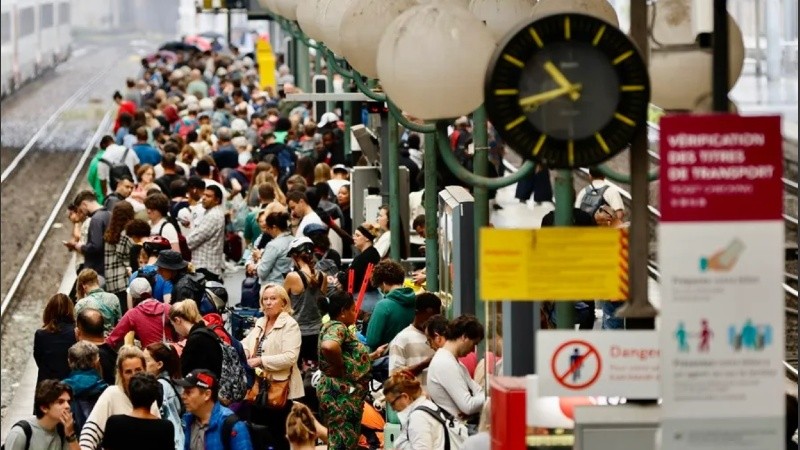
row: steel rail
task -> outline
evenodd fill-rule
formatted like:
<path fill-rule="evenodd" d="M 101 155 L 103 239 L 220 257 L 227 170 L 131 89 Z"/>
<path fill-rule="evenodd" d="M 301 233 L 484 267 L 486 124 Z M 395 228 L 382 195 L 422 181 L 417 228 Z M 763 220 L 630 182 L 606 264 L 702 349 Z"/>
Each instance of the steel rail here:
<path fill-rule="evenodd" d="M 15 170 L 28 153 L 53 123 L 57 120 L 60 115 L 77 102 L 80 98 L 91 90 L 96 84 L 100 82 L 107 73 L 116 66 L 112 64 L 85 83 L 66 100 L 45 122 L 30 139 L 20 152 L 4 170 L 0 176 L 0 184 L 4 183 L 7 179 Z"/>
<path fill-rule="evenodd" d="M 42 228 L 33 246 L 22 265 L 9 290 L 6 294 L 0 306 L 0 318 L 4 317 L 17 291 L 29 268 L 66 201 L 86 162 L 89 158 L 96 142 L 103 133 L 107 131 L 110 122 L 111 114 L 111 110 L 106 112 L 96 131 L 89 141 L 77 165 L 70 176 L 62 193 L 52 210 L 45 224 Z"/>

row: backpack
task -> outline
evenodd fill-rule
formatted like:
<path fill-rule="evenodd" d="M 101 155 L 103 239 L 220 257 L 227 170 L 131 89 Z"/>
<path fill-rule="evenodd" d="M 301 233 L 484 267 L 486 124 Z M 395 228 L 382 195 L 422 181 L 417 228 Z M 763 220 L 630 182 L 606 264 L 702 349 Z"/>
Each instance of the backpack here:
<path fill-rule="evenodd" d="M 205 276 L 201 273 L 188 273 L 173 282 L 173 302 L 182 301 L 187 299 L 191 299 L 195 301 L 199 309 L 205 294 Z"/>
<path fill-rule="evenodd" d="M 277 157 L 281 173 L 279 177 L 279 181 L 282 182 L 290 176 L 295 173 L 296 163 L 296 155 L 288 146 L 282 145 L 280 150 L 277 153 Z"/>
<path fill-rule="evenodd" d="M 163 230 L 166 224 L 169 223 L 175 228 L 178 238 L 180 252 L 184 261 L 191 262 L 192 257 L 192 253 L 189 247 L 185 237 L 181 232 L 179 227 L 175 219 L 171 217 L 165 217 L 165 221 L 162 225 L 160 229 L 158 234 L 163 237 Z"/>
<path fill-rule="evenodd" d="M 580 203 L 579 209 L 589 214 L 593 217 L 594 215 L 600 207 L 607 203 L 604 198 L 604 194 L 609 187 L 608 185 L 604 186 L 600 188 L 596 188 L 590 184 L 590 185 L 585 188 L 585 194 Z"/>
<path fill-rule="evenodd" d="M 69 405 L 73 415 L 75 430 L 80 430 L 86 422 L 100 395 L 103 392 L 101 391 L 91 395 L 72 398 Z"/>
<path fill-rule="evenodd" d="M 424 412 L 431 416 L 445 428 L 445 441 L 444 450 L 459 450 L 463 448 L 464 442 L 469 435 L 467 426 L 462 422 L 458 421 L 446 411 L 441 408 L 435 410 L 425 406 L 417 406 L 411 413 L 419 410 Z"/>
<path fill-rule="evenodd" d="M 244 421 L 247 427 L 252 448 L 255 449 L 265 449 L 275 443 L 271 433 L 266 425 L 255 424 L 249 421 Z M 221 433 L 223 448 L 226 450 L 232 450 L 231 438 L 235 435 L 233 430 L 235 425 L 241 419 L 234 413 L 225 418 L 222 425 Z"/>
<path fill-rule="evenodd" d="M 220 398 L 224 399 L 230 403 L 241 401 L 245 396 L 247 388 L 247 381 L 246 374 L 239 355 L 235 348 L 231 345 L 226 344 L 212 329 L 205 328 L 205 332 L 211 335 L 218 341 L 222 351 L 222 369 L 219 379 L 220 383 L 219 394 Z"/>
<path fill-rule="evenodd" d="M 30 448 L 30 444 L 32 437 L 32 428 L 30 424 L 27 420 L 21 420 L 17 422 L 11 427 L 18 427 L 22 428 L 26 438 L 25 450 L 27 450 Z M 5 443 L 0 448 L 0 450 L 5 450 Z"/>
<path fill-rule="evenodd" d="M 125 162 L 130 149 L 126 148 L 123 154 L 121 161 L 114 163 L 110 162 L 104 158 L 102 158 L 98 161 L 105 164 L 109 167 L 109 177 L 108 184 L 113 192 L 116 188 L 118 181 L 123 178 L 128 177 L 132 180 L 134 179 L 132 172 Z"/>

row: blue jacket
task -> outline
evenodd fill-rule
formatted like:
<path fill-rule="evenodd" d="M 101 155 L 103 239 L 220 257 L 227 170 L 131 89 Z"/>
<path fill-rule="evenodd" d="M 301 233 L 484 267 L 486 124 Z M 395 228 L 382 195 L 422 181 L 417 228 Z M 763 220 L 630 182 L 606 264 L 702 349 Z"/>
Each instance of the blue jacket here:
<path fill-rule="evenodd" d="M 208 427 L 205 432 L 205 450 L 224 450 L 222 433 L 222 426 L 225 418 L 233 413 L 231 410 L 223 406 L 217 401 L 214 406 L 211 415 Z M 230 450 L 253 450 L 247 426 L 244 422 L 240 421 L 234 425 L 232 434 L 230 438 Z M 190 450 L 191 438 L 191 427 L 195 417 L 190 412 L 183 415 L 183 426 L 185 438 L 184 450 Z"/>
<path fill-rule="evenodd" d="M 154 166 L 158 165 L 161 161 L 161 155 L 159 151 L 150 145 L 146 143 L 137 143 L 132 146 L 132 149 L 136 154 L 140 161 L 140 164 L 149 164 Z"/>

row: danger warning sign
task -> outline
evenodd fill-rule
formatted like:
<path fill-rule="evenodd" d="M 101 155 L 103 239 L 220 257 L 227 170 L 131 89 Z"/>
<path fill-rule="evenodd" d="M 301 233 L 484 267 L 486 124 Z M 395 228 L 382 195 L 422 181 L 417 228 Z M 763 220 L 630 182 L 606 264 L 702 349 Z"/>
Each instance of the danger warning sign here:
<path fill-rule="evenodd" d="M 659 359 L 658 336 L 655 331 L 631 330 L 624 333 L 603 331 L 539 330 L 536 339 L 536 372 L 539 378 L 539 394 L 547 396 L 617 396 L 634 399 L 658 398 L 659 388 Z"/>
<path fill-rule="evenodd" d="M 562 344 L 553 354 L 551 361 L 551 367 L 552 373 L 558 383 L 569 389 L 584 389 L 596 382 L 600 375 L 602 368 L 602 363 L 600 355 L 596 348 L 586 341 L 580 340 L 572 340 Z"/>

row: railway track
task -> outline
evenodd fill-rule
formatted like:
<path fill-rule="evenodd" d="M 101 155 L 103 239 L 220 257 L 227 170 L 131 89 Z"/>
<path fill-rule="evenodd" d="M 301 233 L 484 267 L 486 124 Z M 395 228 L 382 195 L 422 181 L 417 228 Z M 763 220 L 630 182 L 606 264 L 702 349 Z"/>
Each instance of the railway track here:
<path fill-rule="evenodd" d="M 44 225 L 41 229 L 32 247 L 28 253 L 9 289 L 6 293 L 0 305 L 0 319 L 4 318 L 7 312 L 12 305 L 20 285 L 28 274 L 29 269 L 52 227 L 70 195 L 75 184 L 91 154 L 95 144 L 103 133 L 108 131 L 110 127 L 112 114 L 110 109 L 105 114 L 93 136 L 89 139 L 78 163 L 68 178 L 60 196 L 55 203 Z"/>
<path fill-rule="evenodd" d="M 21 150 L 3 171 L 0 175 L 0 185 L 5 184 L 8 179 L 15 171 L 29 153 L 43 137 L 52 138 L 60 125 L 56 122 L 61 116 L 66 111 L 83 98 L 95 88 L 114 67 L 114 64 L 109 64 L 106 68 L 99 72 L 85 83 L 77 90 L 55 111 L 51 115 L 38 129 Z"/>

